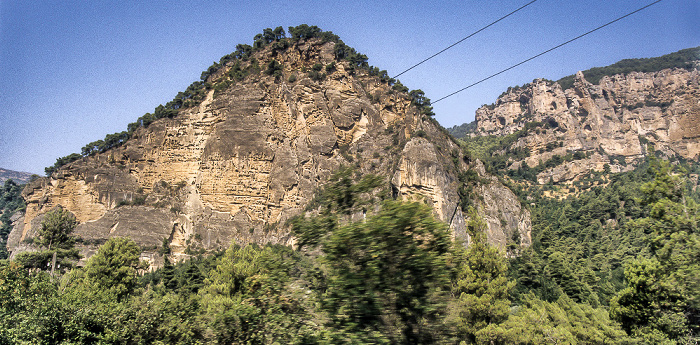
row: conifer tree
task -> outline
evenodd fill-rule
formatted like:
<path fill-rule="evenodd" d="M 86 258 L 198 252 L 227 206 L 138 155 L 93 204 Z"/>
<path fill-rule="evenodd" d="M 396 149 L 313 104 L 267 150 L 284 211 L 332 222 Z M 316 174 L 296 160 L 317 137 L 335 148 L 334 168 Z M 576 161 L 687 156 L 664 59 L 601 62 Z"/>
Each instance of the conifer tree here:
<path fill-rule="evenodd" d="M 57 209 L 47 212 L 44 219 L 41 224 L 41 228 L 39 231 L 39 236 L 38 243 L 49 250 L 59 248 L 66 249 L 72 247 L 74 239 L 70 235 L 74 230 L 77 224 L 76 218 L 70 212 L 59 207 Z"/>
<path fill-rule="evenodd" d="M 165 257 L 161 275 L 163 284 L 167 289 L 174 290 L 178 288 L 178 282 L 175 276 L 175 268 L 167 257 Z"/>
<path fill-rule="evenodd" d="M 121 298 L 129 294 L 135 288 L 137 281 L 136 275 L 139 262 L 140 249 L 133 240 L 125 238 L 119 238 L 115 237 L 108 240 L 100 247 L 97 253 L 88 262 L 86 266 L 86 277 L 88 282 L 94 285 L 97 289 L 113 293 L 117 298 Z"/>
<path fill-rule="evenodd" d="M 652 159 L 651 167 L 655 175 L 654 181 L 644 184 L 641 190 L 645 193 L 644 202 L 650 209 L 649 217 L 643 218 L 635 222 L 630 226 L 642 228 L 648 235 L 648 241 L 652 255 L 648 258 L 641 257 L 627 265 L 625 269 L 626 287 L 611 301 L 611 316 L 620 322 L 627 331 L 649 342 L 684 341 L 697 341 L 700 321 L 700 230 L 698 226 L 699 206 L 684 194 L 684 183 L 679 173 L 674 173 L 668 162 Z"/>
<path fill-rule="evenodd" d="M 434 219 L 431 209 L 422 204 L 387 201 L 378 214 L 369 218 L 363 223 L 355 223 L 337 228 L 323 244 L 322 249 L 325 255 L 322 260 L 328 267 L 327 290 L 323 297 L 323 307 L 329 314 L 333 327 L 347 332 L 366 335 L 364 342 L 390 341 L 395 343 L 422 344 L 434 342 L 437 335 L 432 333 L 426 323 L 432 323 L 439 314 L 440 303 L 431 303 L 447 285 L 448 273 L 445 260 L 449 247 L 446 225 Z M 383 333 L 381 338 L 371 338 L 372 331 Z"/>
<path fill-rule="evenodd" d="M 35 239 L 35 243 L 42 247 L 42 250 L 31 252 L 30 251 L 19 253 L 14 259 L 27 268 L 36 268 L 53 270 L 58 267 L 61 270 L 71 267 L 80 257 L 79 252 L 74 247 L 75 239 L 71 235 L 77 225 L 77 221 L 74 215 L 69 211 L 59 207 L 47 212 L 38 231 L 39 237 Z M 56 259 L 54 264 L 54 255 Z"/>
<path fill-rule="evenodd" d="M 496 325 L 507 320 L 510 306 L 509 292 L 515 284 L 507 278 L 508 265 L 504 254 L 496 248 L 488 244 L 486 238 L 486 224 L 480 217 L 475 208 L 470 206 L 468 213 L 469 218 L 468 229 L 471 241 L 466 251 L 462 253 L 463 260 L 458 269 L 457 278 L 453 288 L 453 294 L 458 298 L 455 321 L 459 335 L 469 343 L 475 343 L 478 333 L 489 325 Z"/>

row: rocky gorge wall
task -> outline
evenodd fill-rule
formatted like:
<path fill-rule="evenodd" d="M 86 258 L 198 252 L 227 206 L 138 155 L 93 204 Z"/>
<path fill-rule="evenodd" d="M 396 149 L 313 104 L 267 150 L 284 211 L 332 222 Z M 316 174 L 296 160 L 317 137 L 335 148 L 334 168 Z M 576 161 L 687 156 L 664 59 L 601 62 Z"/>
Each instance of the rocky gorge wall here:
<path fill-rule="evenodd" d="M 334 61 L 333 42 L 303 40 L 280 54 L 262 50 L 246 63 L 265 65 L 274 59 L 283 65 L 282 77 L 260 73 L 223 89 L 209 90 L 206 99 L 197 106 L 180 110 L 176 117 L 157 120 L 145 128 L 140 128 L 121 146 L 80 159 L 63 167 L 49 177 L 38 179 L 28 184 L 22 195 L 28 204 L 25 216 L 18 220 L 8 242 L 8 247 L 13 254 L 33 248 L 28 240 L 35 236 L 44 214 L 58 205 L 72 212 L 79 222 L 75 234 L 80 237 L 82 254 L 88 258 L 106 238 L 117 236 L 133 238 L 143 249 L 142 259 L 159 265 L 157 250 L 166 239 L 176 257 L 227 247 L 231 243 L 294 243 L 285 222 L 302 211 L 331 174 L 342 166 L 354 166 L 359 172 L 385 176 L 398 198 L 424 201 L 432 206 L 440 219 L 449 223 L 455 238 L 467 239 L 464 215 L 460 207 L 458 172 L 471 168 L 462 158 L 460 148 L 429 118 L 421 114 L 406 93 L 396 91 L 376 77 L 350 68 L 342 61 L 320 81 L 304 75 L 316 63 L 327 65 Z M 510 190 L 494 179 L 483 187 L 489 193 L 479 208 L 489 224 L 489 241 L 503 247 L 516 231 L 523 245 L 529 245 L 529 215 Z M 209 76 L 209 83 L 226 77 L 224 72 Z"/>
<path fill-rule="evenodd" d="M 513 144 L 513 148 L 527 148 L 530 156 L 518 161 L 511 161 L 511 168 L 516 169 L 523 164 L 533 167 L 554 157 L 579 152 L 586 156 L 545 170 L 537 174 L 538 183 L 571 181 L 594 170 L 609 169 L 613 172 L 630 170 L 635 162 L 645 155 L 649 144 L 668 156 L 678 156 L 688 159 L 697 159 L 700 152 L 700 75 L 697 68 L 689 71 L 682 69 L 668 69 L 650 73 L 637 72 L 603 77 L 597 86 L 587 82 L 582 72 L 577 73 L 573 87 L 563 90 L 559 84 L 541 79 L 537 79 L 524 87 L 511 88 L 492 105 L 482 106 L 476 113 L 477 130 L 470 135 L 493 135 L 504 136 L 524 129 L 526 123 L 541 122 L 541 126 L 531 129 Z"/>

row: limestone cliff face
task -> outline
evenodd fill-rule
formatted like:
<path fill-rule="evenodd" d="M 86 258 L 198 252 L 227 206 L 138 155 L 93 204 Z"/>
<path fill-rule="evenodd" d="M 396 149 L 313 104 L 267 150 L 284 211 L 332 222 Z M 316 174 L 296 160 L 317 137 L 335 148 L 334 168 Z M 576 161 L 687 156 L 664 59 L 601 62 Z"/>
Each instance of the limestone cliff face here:
<path fill-rule="evenodd" d="M 288 243 L 292 241 L 284 221 L 301 212 L 317 191 L 340 166 L 354 165 L 361 172 L 386 176 L 396 197 L 423 200 L 433 206 L 440 219 L 449 222 L 455 236 L 465 238 L 465 220 L 459 207 L 458 171 L 470 168 L 459 155 L 459 148 L 431 119 L 420 114 L 405 93 L 393 91 L 390 86 L 362 70 L 351 70 L 346 62 L 339 63 L 322 81 L 309 79 L 304 71 L 319 63 L 326 65 L 334 61 L 333 44 L 313 40 L 299 43 L 282 52 L 260 51 L 249 62 L 264 66 L 273 58 L 284 66 L 281 78 L 260 72 L 223 89 L 210 90 L 206 99 L 195 107 L 180 110 L 178 117 L 156 120 L 148 128 L 141 128 L 125 143 L 104 153 L 89 156 L 65 166 L 51 176 L 31 182 L 23 192 L 28 207 L 23 221 L 13 232 L 14 253 L 22 249 L 20 243 L 36 235 L 42 214 L 59 205 L 73 212 L 80 223 L 75 233 L 83 239 L 83 255 L 90 256 L 101 242 L 112 236 L 132 237 L 145 249 L 143 259 L 154 260 L 156 250 L 165 238 L 177 256 L 193 251 L 219 249 L 233 243 Z M 511 191 L 493 180 L 486 189 L 493 195 L 482 209 L 484 213 L 499 209 L 514 216 L 506 222 L 489 222 L 492 242 L 502 244 L 517 231 L 526 246 L 529 242 L 529 214 L 521 208 Z M 226 74 L 218 73 L 207 80 L 213 83 Z"/>
<path fill-rule="evenodd" d="M 559 84 L 539 79 L 521 88 L 510 89 L 491 106 L 484 106 L 476 111 L 477 132 L 472 135 L 507 135 L 525 128 L 526 123 L 536 121 L 543 123 L 540 127 L 532 128 L 512 146 L 530 149 L 530 156 L 520 161 L 512 162 L 512 169 L 524 164 L 533 167 L 558 155 L 563 157 L 568 153 L 586 153 L 585 158 L 576 159 L 541 172 L 538 176 L 539 183 L 545 183 L 551 179 L 555 182 L 572 180 L 593 170 L 602 171 L 607 164 L 613 172 L 631 169 L 627 164 L 634 162 L 645 154 L 647 143 L 652 143 L 657 151 L 690 159 L 697 159 L 700 152 L 700 77 L 698 70 L 668 69 L 648 74 L 639 72 L 602 78 L 597 86 L 587 82 L 584 75 L 579 71 L 572 88 L 563 91 Z"/>

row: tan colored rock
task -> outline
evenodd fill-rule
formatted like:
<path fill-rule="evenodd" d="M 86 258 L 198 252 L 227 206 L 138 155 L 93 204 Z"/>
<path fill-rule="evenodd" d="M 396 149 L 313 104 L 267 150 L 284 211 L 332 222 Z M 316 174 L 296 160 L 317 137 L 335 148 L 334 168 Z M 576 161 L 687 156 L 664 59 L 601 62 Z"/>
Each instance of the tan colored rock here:
<path fill-rule="evenodd" d="M 487 174 L 482 163 L 477 160 L 475 169 L 481 178 L 488 180 L 489 182 L 479 186 L 478 193 L 483 200 L 477 202 L 477 207 L 481 216 L 487 224 L 489 242 L 503 249 L 510 243 L 518 244 L 522 247 L 526 247 L 532 244 L 531 233 L 531 223 L 530 212 L 526 208 L 522 208 L 516 196 L 507 188 L 499 182 L 497 178 Z"/>
<path fill-rule="evenodd" d="M 183 110 L 174 118 L 157 120 L 147 128 L 141 128 L 122 146 L 68 164 L 50 177 L 40 179 L 27 186 L 23 195 L 28 204 L 25 219 L 13 232 L 13 244 L 30 237 L 39 224 L 36 219 L 57 204 L 74 213 L 79 221 L 76 233 L 95 245 L 86 245 L 83 251 L 88 257 L 100 242 L 114 236 L 125 236 L 135 239 L 145 250 L 144 257 L 151 261 L 164 238 L 171 246 L 176 257 L 184 256 L 192 251 L 222 249 L 233 243 L 294 243 L 284 222 L 302 211 L 314 194 L 340 166 L 353 164 L 360 172 L 384 175 L 401 198 L 425 201 L 434 207 L 437 217 L 449 223 L 455 237 L 465 238 L 465 220 L 459 208 L 458 171 L 469 168 L 461 158 L 460 149 L 431 119 L 419 115 L 406 94 L 394 92 L 388 85 L 362 71 L 349 74 L 344 63 L 337 63 L 337 71 L 318 82 L 305 77 L 300 68 L 333 61 L 333 44 L 308 41 L 273 57 L 284 64 L 286 76 L 277 80 L 263 73 L 240 82 L 215 95 L 213 89 L 199 106 Z M 506 225 L 491 222 L 490 239 L 500 244 L 515 231 L 529 235 L 529 215 L 522 212 L 511 191 L 494 181 L 484 190 L 490 193 L 483 210 L 502 213 L 507 218 Z M 262 67 L 272 58 L 269 51 L 257 52 L 256 58 Z M 410 137 L 418 129 L 428 134 L 423 138 Z M 286 81 L 291 72 L 299 76 L 294 84 Z M 502 210 L 502 197 L 509 198 L 507 210 Z M 21 249 L 16 246 L 9 249 L 15 253 Z M 221 72 L 210 79 L 225 76 Z M 529 244 L 529 236 L 522 243 Z"/>
<path fill-rule="evenodd" d="M 627 163 L 634 163 L 646 154 L 647 146 L 642 137 L 667 155 L 678 155 L 687 159 L 697 159 L 700 152 L 700 74 L 698 70 L 669 69 L 651 73 L 632 72 L 628 74 L 602 78 L 597 86 L 587 82 L 582 72 L 577 73 L 573 88 L 562 90 L 559 84 L 539 79 L 521 88 L 510 89 L 492 105 L 482 107 L 476 111 L 477 131 L 474 135 L 507 135 L 523 129 L 526 123 L 535 121 L 550 124 L 529 132 L 527 136 L 520 138 L 513 146 L 530 149 L 530 156 L 520 162 L 513 162 L 512 168 L 516 169 L 523 163 L 533 167 L 557 155 L 563 156 L 573 152 L 600 153 L 589 158 L 577 160 L 541 173 L 538 177 L 539 183 L 546 183 L 551 177 L 555 182 L 575 179 L 593 170 L 601 171 L 606 164 L 610 165 L 613 171 L 627 170 L 633 167 L 616 164 L 621 158 Z M 562 147 L 546 148 L 549 143 L 561 143 Z"/>

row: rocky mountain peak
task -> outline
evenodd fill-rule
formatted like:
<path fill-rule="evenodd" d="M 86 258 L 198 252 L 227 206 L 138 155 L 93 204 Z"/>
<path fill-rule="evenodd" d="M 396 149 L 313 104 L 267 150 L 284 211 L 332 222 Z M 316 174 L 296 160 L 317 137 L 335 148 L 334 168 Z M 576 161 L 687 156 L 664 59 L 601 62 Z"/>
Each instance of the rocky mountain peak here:
<path fill-rule="evenodd" d="M 526 165 L 530 168 L 536 168 L 538 183 L 572 181 L 593 170 L 600 171 L 607 169 L 613 172 L 627 171 L 645 155 L 650 146 L 668 156 L 677 156 L 686 159 L 697 159 L 700 152 L 700 147 L 697 139 L 700 134 L 700 72 L 696 69 L 664 69 L 656 72 L 633 72 L 601 77 L 598 84 L 588 82 L 583 72 L 576 73 L 572 87 L 565 90 L 557 83 L 541 79 L 537 79 L 522 87 L 511 88 L 492 105 L 480 107 L 476 114 L 476 130 L 471 136 L 497 136 L 518 135 L 511 148 L 523 150 L 527 155 L 509 160 L 510 169 L 518 169 Z"/>
<path fill-rule="evenodd" d="M 141 258 L 157 265 L 163 261 L 157 249 L 165 244 L 179 257 L 226 247 L 232 243 L 295 243 L 285 222 L 304 210 L 335 171 L 350 165 L 357 173 L 383 176 L 394 197 L 425 202 L 433 207 L 437 216 L 450 225 L 454 237 L 467 239 L 459 189 L 467 182 L 460 178 L 472 163 L 464 160 L 460 148 L 430 116 L 429 102 L 423 102 L 420 92 L 406 93 L 407 89 L 378 69 L 367 65 L 365 56 L 346 46 L 334 35 L 318 31 L 310 35 L 291 34 L 292 38 L 256 39 L 256 47 L 242 45 L 203 73 L 202 79 L 159 111 L 164 116 L 147 114 L 129 126 L 128 139 L 106 148 L 101 143 L 88 145 L 82 156 L 58 168 L 50 176 L 31 182 L 23 192 L 28 209 L 10 236 L 8 246 L 13 253 L 29 249 L 28 240 L 35 236 L 44 213 L 59 205 L 73 213 L 79 222 L 75 232 L 82 239 L 84 256 L 89 257 L 106 238 L 118 236 L 134 238 L 145 250 Z M 510 191 L 496 180 L 483 176 L 483 182 L 472 182 L 472 188 L 488 191 L 488 199 L 471 196 L 488 223 L 491 242 L 503 247 L 517 237 L 522 245 L 529 245 L 529 214 Z"/>

